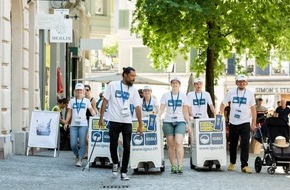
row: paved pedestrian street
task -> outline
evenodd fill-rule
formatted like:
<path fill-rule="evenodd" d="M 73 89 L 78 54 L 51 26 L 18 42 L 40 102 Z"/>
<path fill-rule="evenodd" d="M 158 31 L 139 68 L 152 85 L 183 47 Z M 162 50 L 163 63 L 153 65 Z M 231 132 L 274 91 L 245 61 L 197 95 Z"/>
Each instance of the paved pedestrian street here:
<path fill-rule="evenodd" d="M 61 151 L 58 157 L 53 158 L 53 151 L 49 150 L 43 150 L 37 153 L 33 156 L 15 155 L 4 160 L 0 160 L 0 190 L 32 190 L 36 189 L 47 190 L 53 189 L 80 190 L 84 189 L 88 190 L 93 189 L 142 189 L 146 190 L 151 189 L 181 190 L 186 189 L 209 189 L 213 190 L 220 189 L 227 189 L 236 190 L 241 189 L 245 190 L 250 189 L 288 189 L 290 185 L 290 175 L 284 173 L 282 168 L 278 168 L 275 174 L 271 175 L 267 173 L 266 167 L 263 167 L 261 172 L 258 175 L 254 170 L 254 160 L 257 155 L 250 154 L 249 166 L 253 170 L 253 174 L 247 174 L 241 173 L 239 166 L 239 161 L 234 172 L 227 172 L 227 166 L 222 166 L 220 171 L 213 170 L 209 172 L 207 168 L 195 170 L 190 169 L 190 152 L 187 147 L 185 150 L 184 169 L 184 173 L 181 175 L 170 173 L 170 165 L 167 156 L 167 150 L 165 150 L 165 156 L 166 164 L 164 173 L 159 172 L 159 169 L 155 168 L 150 169 L 148 174 L 142 171 L 136 174 L 130 169 L 128 173 L 130 181 L 121 181 L 119 176 L 116 178 L 111 177 L 111 168 L 91 167 L 82 171 L 83 167 L 78 167 L 74 166 L 74 159 L 72 151 Z M 84 167 L 87 160 L 85 160 Z"/>

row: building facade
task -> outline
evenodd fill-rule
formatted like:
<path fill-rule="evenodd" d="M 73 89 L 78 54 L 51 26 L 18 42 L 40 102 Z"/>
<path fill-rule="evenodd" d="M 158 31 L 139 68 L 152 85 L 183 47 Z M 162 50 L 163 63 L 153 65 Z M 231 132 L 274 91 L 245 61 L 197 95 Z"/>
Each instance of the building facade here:
<path fill-rule="evenodd" d="M 2 0 L 0 3 L 0 46 L 0 86 L 1 90 L 0 97 L 0 125 L 1 130 L 0 137 L 0 149 L 3 158 L 12 154 L 12 153 L 21 154 L 25 153 L 23 144 L 27 139 L 27 130 L 29 126 L 29 120 L 31 111 L 40 107 L 39 78 L 39 50 L 38 46 L 39 42 L 38 31 L 34 29 L 35 15 L 37 11 L 37 2 L 34 0 Z"/>

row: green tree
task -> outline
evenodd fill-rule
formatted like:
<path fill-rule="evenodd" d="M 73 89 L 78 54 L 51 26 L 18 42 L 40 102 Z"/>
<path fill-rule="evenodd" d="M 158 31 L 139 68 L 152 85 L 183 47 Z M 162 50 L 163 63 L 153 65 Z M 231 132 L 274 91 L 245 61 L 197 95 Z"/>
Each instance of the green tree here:
<path fill-rule="evenodd" d="M 106 46 L 105 47 L 104 46 L 102 50 L 105 55 L 110 55 L 112 57 L 117 56 L 118 52 L 118 45 L 116 42 L 115 44 Z"/>
<path fill-rule="evenodd" d="M 132 27 L 131 31 L 142 36 L 143 44 L 149 47 L 151 51 L 150 56 L 152 57 L 154 66 L 158 68 L 162 65 L 166 68 L 170 62 L 174 60 L 178 51 L 186 57 L 191 47 L 194 47 L 198 52 L 198 57 L 194 60 L 193 69 L 197 76 L 205 72 L 206 78 L 206 89 L 211 95 L 214 101 L 214 85 L 218 78 L 224 71 L 223 58 L 232 57 L 233 51 L 238 57 L 246 53 L 248 57 L 255 57 L 257 63 L 261 68 L 265 68 L 269 63 L 269 59 L 270 51 L 276 50 L 274 52 L 279 59 L 289 60 L 289 42 L 290 36 L 289 27 L 290 0 L 137 0 L 136 5 L 136 9 L 133 15 Z"/>

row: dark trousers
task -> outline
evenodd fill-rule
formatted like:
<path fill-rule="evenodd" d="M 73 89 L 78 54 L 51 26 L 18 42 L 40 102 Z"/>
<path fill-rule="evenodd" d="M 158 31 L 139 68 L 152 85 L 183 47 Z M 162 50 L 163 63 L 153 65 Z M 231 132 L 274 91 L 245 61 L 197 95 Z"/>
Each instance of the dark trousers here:
<path fill-rule="evenodd" d="M 122 162 L 121 173 L 127 173 L 128 169 L 127 171 L 130 155 L 130 144 L 132 132 L 132 124 L 125 123 L 111 122 L 110 123 L 109 135 L 110 137 L 110 151 L 113 164 L 118 164 L 119 160 L 118 159 L 118 155 L 117 151 L 118 145 L 119 134 L 122 133 L 123 139 L 123 155 Z"/>
<path fill-rule="evenodd" d="M 236 125 L 230 124 L 229 131 L 230 151 L 230 161 L 233 165 L 234 164 L 236 163 L 237 153 L 237 149 L 239 138 L 240 137 L 241 137 L 240 142 L 240 150 L 241 148 L 240 154 L 241 166 L 242 168 L 246 166 L 248 166 L 249 150 L 250 129 L 250 123 L 242 123 L 244 124 Z"/>

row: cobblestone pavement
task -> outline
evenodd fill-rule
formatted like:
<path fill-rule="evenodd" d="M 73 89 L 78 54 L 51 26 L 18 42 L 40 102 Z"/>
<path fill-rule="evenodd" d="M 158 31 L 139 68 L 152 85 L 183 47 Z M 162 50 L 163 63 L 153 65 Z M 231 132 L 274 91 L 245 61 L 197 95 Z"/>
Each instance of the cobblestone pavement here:
<path fill-rule="evenodd" d="M 253 174 L 245 174 L 240 172 L 239 161 L 234 172 L 228 172 L 226 166 L 222 166 L 220 171 L 214 170 L 210 171 L 206 168 L 195 170 L 190 169 L 189 149 L 186 149 L 186 153 L 184 161 L 184 173 L 180 175 L 170 173 L 170 168 L 167 156 L 165 156 L 166 165 L 165 172 L 161 173 L 158 168 L 151 168 L 148 173 L 143 172 L 135 173 L 130 169 L 128 173 L 130 181 L 121 181 L 119 176 L 116 178 L 111 177 L 111 168 L 107 167 L 103 168 L 99 167 L 90 167 L 90 170 L 86 169 L 82 171 L 83 167 L 75 167 L 73 153 L 70 151 L 61 151 L 58 157 L 53 158 L 53 151 L 45 150 L 39 152 L 33 156 L 15 155 L 4 160 L 0 160 L 0 189 L 5 190 L 42 189 L 40 190 L 57 189 L 68 189 L 66 190 L 77 189 L 79 190 L 84 189 L 132 189 L 164 189 L 168 190 L 199 189 L 229 189 L 234 190 L 241 189 L 245 190 L 250 189 L 287 189 L 290 183 L 289 175 L 284 173 L 282 168 L 278 168 L 273 176 L 268 174 L 264 166 L 259 174 L 254 172 L 254 160 L 256 155 L 250 155 L 249 166 L 253 170 Z"/>

